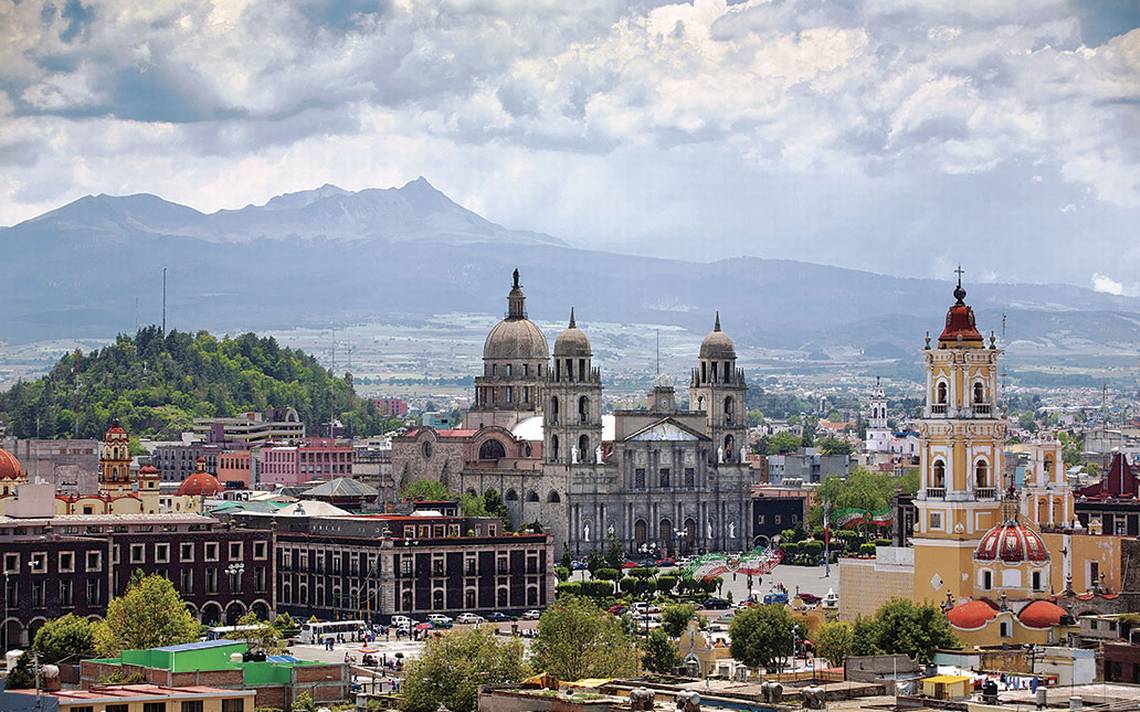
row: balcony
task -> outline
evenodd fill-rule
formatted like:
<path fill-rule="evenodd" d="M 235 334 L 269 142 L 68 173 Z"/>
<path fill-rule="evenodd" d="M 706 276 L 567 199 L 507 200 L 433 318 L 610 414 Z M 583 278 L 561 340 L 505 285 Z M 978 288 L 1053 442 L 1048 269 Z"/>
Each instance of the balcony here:
<path fill-rule="evenodd" d="M 933 404 L 931 407 L 931 413 L 934 415 L 944 415 L 948 412 L 948 408 L 947 404 Z"/>
<path fill-rule="evenodd" d="M 981 499 L 995 499 L 997 492 L 995 487 L 977 487 L 974 491 L 976 498 Z"/>
<path fill-rule="evenodd" d="M 946 493 L 946 489 L 943 487 L 929 487 L 925 489 L 927 499 L 941 499 L 945 497 Z"/>
<path fill-rule="evenodd" d="M 987 416 L 992 414 L 992 405 L 988 404 L 975 403 L 973 406 L 973 411 L 975 415 L 983 415 Z"/>

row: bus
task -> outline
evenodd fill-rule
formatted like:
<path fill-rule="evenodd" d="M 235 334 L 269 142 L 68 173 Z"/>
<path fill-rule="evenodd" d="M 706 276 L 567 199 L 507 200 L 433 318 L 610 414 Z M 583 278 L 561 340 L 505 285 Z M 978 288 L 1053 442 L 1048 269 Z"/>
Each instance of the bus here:
<path fill-rule="evenodd" d="M 209 628 L 204 639 L 208 641 L 230 638 L 242 639 L 240 635 L 234 636 L 230 634 L 238 634 L 253 630 L 257 630 L 262 626 L 258 625 L 244 625 L 240 626 L 219 626 Z"/>
<path fill-rule="evenodd" d="M 336 637 L 340 635 L 349 640 L 355 634 L 363 633 L 367 625 L 364 620 L 348 620 L 346 621 L 318 622 L 306 622 L 302 624 L 298 640 L 301 644 L 319 644 L 329 636 Z"/>

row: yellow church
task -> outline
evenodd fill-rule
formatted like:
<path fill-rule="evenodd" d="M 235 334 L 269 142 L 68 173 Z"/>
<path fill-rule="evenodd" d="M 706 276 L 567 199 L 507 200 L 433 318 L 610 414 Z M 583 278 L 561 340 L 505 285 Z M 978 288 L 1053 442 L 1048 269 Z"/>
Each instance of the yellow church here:
<path fill-rule="evenodd" d="M 1023 486 L 1018 490 L 1006 477 L 1007 421 L 999 406 L 998 365 L 1002 353 L 991 331 L 988 341 L 977 328 L 973 310 L 967 303 L 960 278 L 942 331 L 933 346 L 928 332 L 922 353 L 925 369 L 925 402 L 920 423 L 920 485 L 914 500 L 916 514 L 911 547 L 879 547 L 875 559 L 841 559 L 840 619 L 871 615 L 885 602 L 895 596 L 942 606 L 964 645 L 1056 642 L 1059 627 L 1072 622 L 1058 599 L 1086 592 L 1103 595 L 1120 589 L 1120 537 L 1094 536 L 1080 530 L 1075 518 L 1072 492 L 1065 477 L 1059 442 L 1045 442 L 1022 446 L 1029 462 Z"/>

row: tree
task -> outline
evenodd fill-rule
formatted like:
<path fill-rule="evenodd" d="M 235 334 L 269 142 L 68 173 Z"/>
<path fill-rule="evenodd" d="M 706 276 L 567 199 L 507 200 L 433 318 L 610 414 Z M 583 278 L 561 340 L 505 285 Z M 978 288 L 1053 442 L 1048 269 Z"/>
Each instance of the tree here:
<path fill-rule="evenodd" d="M 845 659 L 851 652 L 853 641 L 853 630 L 851 625 L 845 622 L 837 621 L 822 624 L 816 632 L 814 641 L 816 653 L 827 660 L 834 667 L 842 666 Z"/>
<path fill-rule="evenodd" d="M 660 627 L 653 630 L 645 641 L 643 648 L 642 663 L 644 668 L 657 673 L 673 673 L 680 663 L 680 659 L 676 649 L 666 634 Z"/>
<path fill-rule="evenodd" d="M 901 653 L 918 658 L 920 662 L 929 662 L 936 648 L 956 647 L 958 642 L 944 613 L 934 605 L 918 605 L 906 599 L 895 598 L 883 605 L 876 614 L 878 636 L 877 647 L 887 654 Z"/>
<path fill-rule="evenodd" d="M 617 618 L 598 608 L 589 599 L 573 596 L 560 597 L 540 616 L 538 632 L 531 649 L 533 666 L 561 680 L 569 681 L 592 677 L 608 678 L 634 674 L 637 667 L 635 647 L 623 630 Z"/>
<path fill-rule="evenodd" d="M 816 442 L 816 446 L 823 455 L 850 455 L 854 449 L 850 441 L 839 438 L 829 436 L 820 439 Z"/>
<path fill-rule="evenodd" d="M 490 515 L 499 517 L 505 530 L 509 530 L 513 527 L 509 510 L 498 491 L 494 489 L 487 489 L 484 494 L 484 508 Z"/>
<path fill-rule="evenodd" d="M 861 656 L 882 654 L 883 652 L 878 646 L 879 633 L 877 620 L 873 617 L 867 618 L 859 616 L 852 627 L 852 643 L 849 655 Z"/>
<path fill-rule="evenodd" d="M 80 659 L 95 657 L 94 634 L 94 623 L 85 618 L 70 613 L 61 617 L 49 620 L 36 633 L 33 645 L 42 663 L 55 664 L 65 661 L 78 663 Z"/>
<path fill-rule="evenodd" d="M 460 499 L 462 513 L 466 517 L 478 517 L 497 516 L 487 511 L 485 504 L 485 498 L 471 492 L 462 495 Z"/>
<path fill-rule="evenodd" d="M 454 498 L 443 484 L 437 481 L 424 479 L 418 479 L 406 485 L 400 492 L 400 498 L 407 500 L 449 500 Z"/>
<path fill-rule="evenodd" d="M 763 667 L 769 670 L 773 668 L 790 654 L 793 641 L 792 634 L 793 621 L 784 606 L 776 604 L 749 608 L 739 612 L 730 625 L 731 651 L 732 656 L 751 668 Z"/>
<path fill-rule="evenodd" d="M 663 608 L 661 614 L 661 622 L 662 628 L 669 637 L 674 638 L 679 638 L 684 632 L 695 613 L 695 607 L 689 604 L 678 604 L 676 605 L 668 605 Z"/>
<path fill-rule="evenodd" d="M 589 552 L 587 559 L 587 570 L 591 572 L 593 576 L 595 572 L 606 568 L 606 562 L 602 554 L 596 551 Z"/>
<path fill-rule="evenodd" d="M 267 655 L 275 655 L 281 653 L 285 648 L 281 634 L 275 626 L 267 622 L 259 620 L 256 613 L 249 611 L 238 618 L 237 625 L 245 629 L 232 631 L 225 636 L 229 639 L 244 640 L 251 653 L 263 653 Z"/>
<path fill-rule="evenodd" d="M 143 649 L 192 642 L 199 638 L 199 627 L 171 582 L 160 574 L 143 575 L 137 570 L 124 594 L 113 598 L 108 605 L 105 619 L 96 625 L 94 635 L 96 653 L 102 657 L 117 657 L 124 649 Z"/>
<path fill-rule="evenodd" d="M 767 445 L 768 453 L 777 455 L 793 453 L 797 451 L 801 446 L 801 439 L 790 432 L 780 432 L 774 434 L 768 438 Z"/>
<path fill-rule="evenodd" d="M 35 682 L 32 656 L 29 652 L 25 651 L 17 658 L 17 662 L 12 671 L 10 671 L 4 680 L 4 688 L 7 690 L 24 689 L 30 689 L 35 686 Z"/>
<path fill-rule="evenodd" d="M 614 534 L 609 535 L 607 547 L 605 555 L 606 564 L 608 567 L 620 570 L 624 562 L 624 549 Z"/>
<path fill-rule="evenodd" d="M 407 665 L 405 681 L 402 688 L 401 709 L 413 712 L 435 712 L 441 705 L 454 712 L 475 712 L 478 707 L 478 690 L 481 685 L 516 685 L 526 678 L 527 672 L 523 657 L 523 645 L 519 639 L 512 638 L 500 643 L 489 629 L 468 629 L 428 640 L 420 657 Z"/>

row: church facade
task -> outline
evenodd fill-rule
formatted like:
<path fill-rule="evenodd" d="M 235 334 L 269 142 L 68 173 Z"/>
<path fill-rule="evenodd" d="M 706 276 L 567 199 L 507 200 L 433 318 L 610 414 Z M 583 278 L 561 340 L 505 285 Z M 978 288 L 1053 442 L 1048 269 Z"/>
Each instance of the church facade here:
<path fill-rule="evenodd" d="M 628 551 L 673 556 L 709 551 L 742 551 L 753 547 L 749 512 L 752 477 L 744 458 L 747 441 L 744 372 L 737 368 L 734 343 L 720 327 L 719 315 L 702 344 L 689 380 L 689 408 L 678 407 L 673 381 L 661 375 L 655 379 L 644 408 L 604 414 L 601 370 L 593 365 L 590 343 L 571 309 L 569 324 L 556 338 L 552 352 L 541 329 L 527 318 L 524 294 L 516 271 L 508 299 L 508 315 L 489 332 L 483 349 L 483 372 L 475 378 L 475 399 L 462 428 L 443 430 L 418 427 L 393 441 L 393 473 L 400 486 L 421 478 L 440 481 L 454 492 L 499 492 L 516 527 L 536 522 L 553 535 L 557 550 L 577 555 L 605 548 L 614 539 Z"/>

